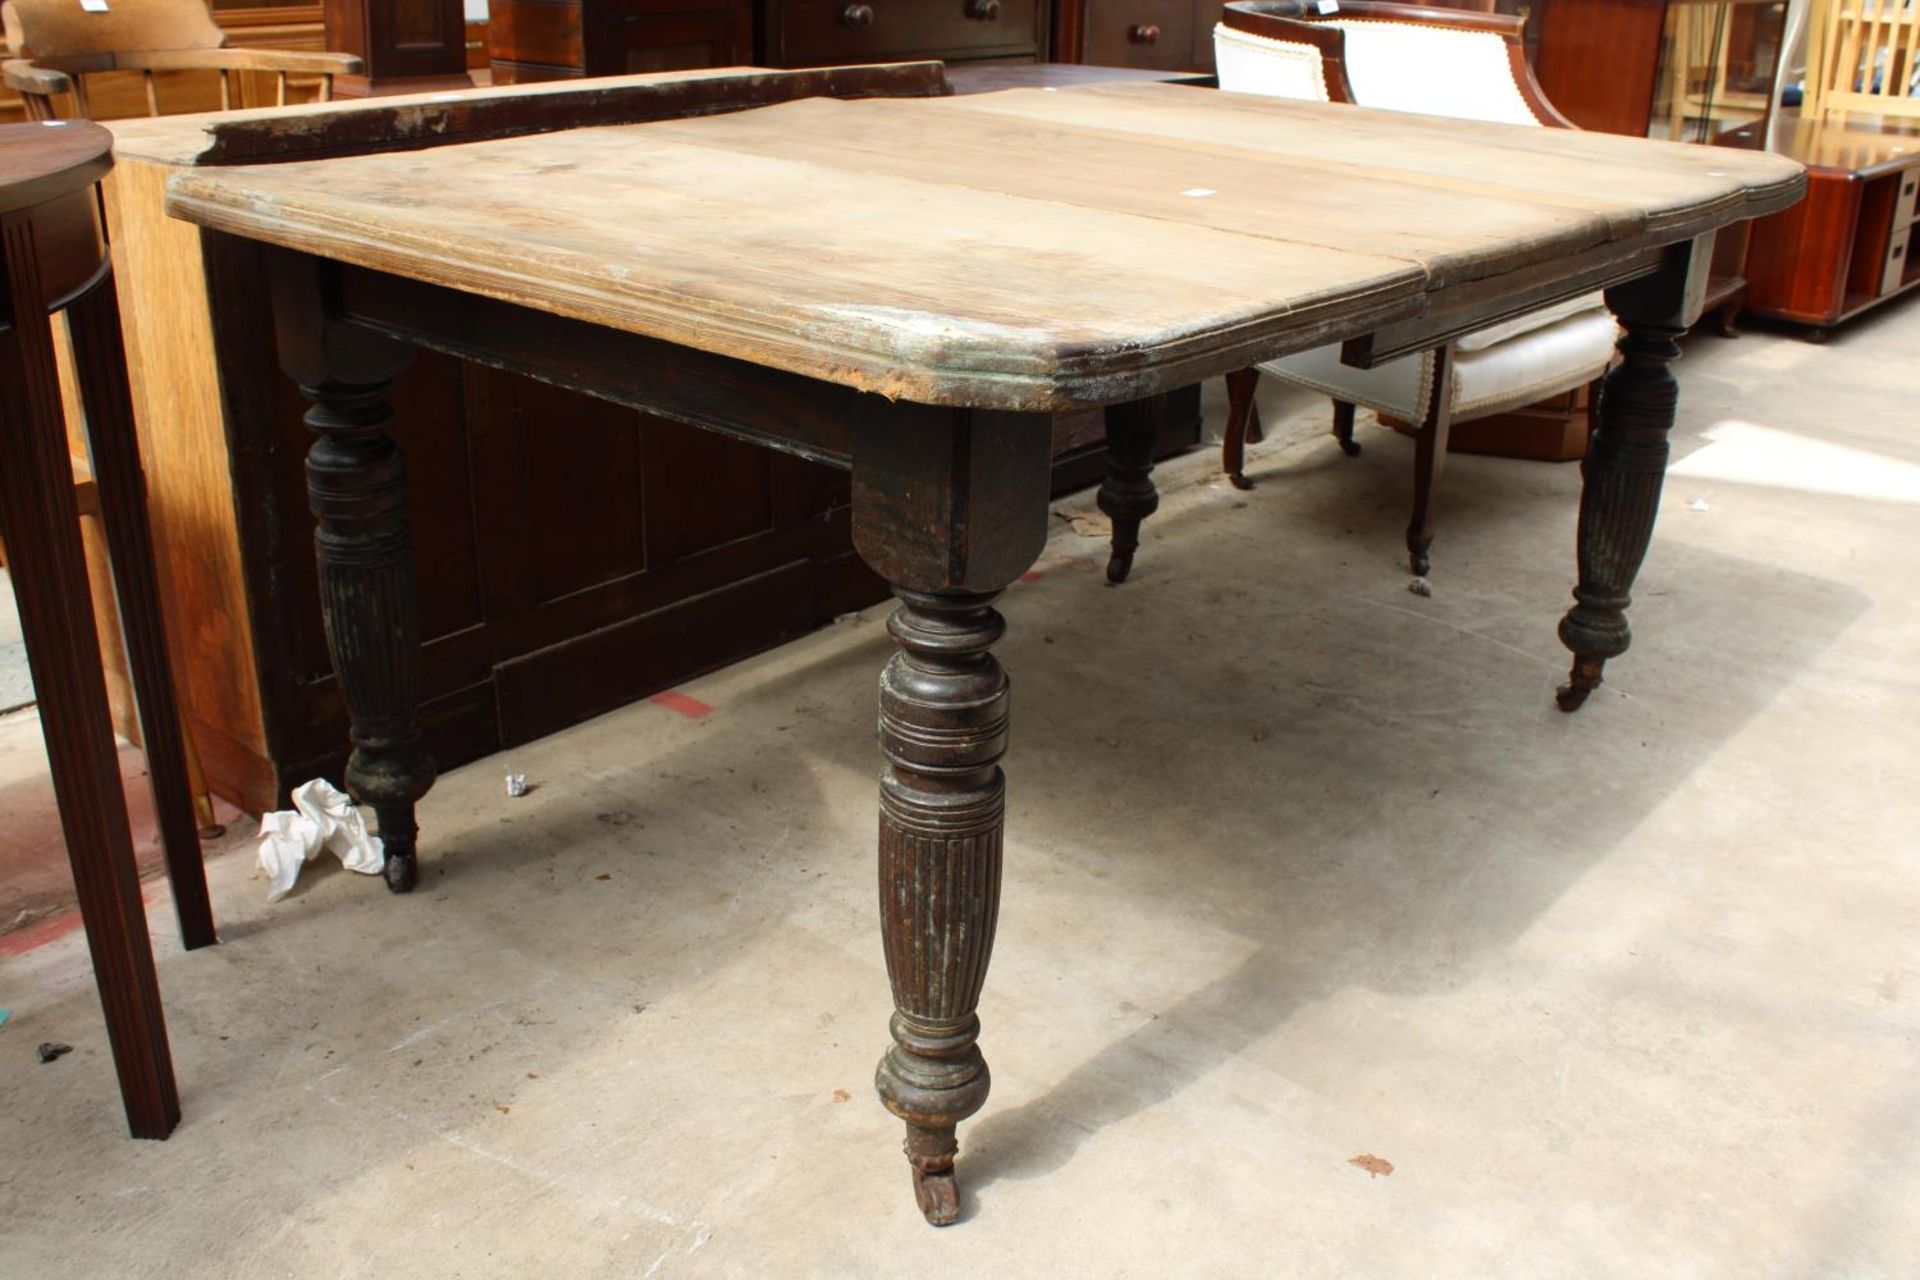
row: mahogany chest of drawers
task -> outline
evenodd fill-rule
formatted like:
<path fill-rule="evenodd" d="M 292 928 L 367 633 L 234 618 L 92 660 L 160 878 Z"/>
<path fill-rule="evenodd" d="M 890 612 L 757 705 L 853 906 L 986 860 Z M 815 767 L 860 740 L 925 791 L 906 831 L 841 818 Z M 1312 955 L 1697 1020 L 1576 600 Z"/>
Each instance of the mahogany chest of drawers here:
<path fill-rule="evenodd" d="M 1213 71 L 1213 30 L 1224 8 L 1225 0 L 1056 0 L 1052 45 L 1054 61 L 1172 71 Z"/>
<path fill-rule="evenodd" d="M 491 43 L 495 83 L 750 64 L 781 68 L 934 58 L 955 63 L 990 61 L 1039 61 L 1045 58 L 1049 13 L 1046 0 L 491 0 Z"/>

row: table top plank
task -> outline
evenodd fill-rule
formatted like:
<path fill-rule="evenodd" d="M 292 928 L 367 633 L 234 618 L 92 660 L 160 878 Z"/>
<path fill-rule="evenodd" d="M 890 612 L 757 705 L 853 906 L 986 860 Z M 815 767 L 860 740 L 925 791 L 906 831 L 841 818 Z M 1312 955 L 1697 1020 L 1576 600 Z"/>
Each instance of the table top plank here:
<path fill-rule="evenodd" d="M 1196 146 L 1248 150 L 1347 171 L 1359 180 L 1380 169 L 1497 193 L 1524 192 L 1536 200 L 1559 194 L 1589 208 L 1638 210 L 1647 232 L 1675 240 L 1794 202 L 1805 182 L 1794 163 L 1765 153 L 1706 152 L 1694 145 L 1578 130 L 1535 128 L 1295 101 L 1163 84 L 1090 85 L 1067 93 L 1023 89 L 944 103 L 958 110 L 1169 139 Z"/>
<path fill-rule="evenodd" d="M 804 101 L 742 113 L 317 161 L 192 169 L 172 180 L 170 209 L 213 228 L 860 388 L 923 402 L 1038 411 L 1108 403 L 1421 313 L 1432 291 L 1463 279 L 1540 279 L 1564 260 L 1634 254 L 1791 201 L 1802 176 L 1779 160 L 1586 135 L 1524 130 L 1259 100 L 1170 86 L 1120 86 L 933 100 Z"/>
<path fill-rule="evenodd" d="M 1487 185 L 1349 165 L 1337 174 L 1317 161 L 1215 145 L 1203 147 L 1138 133 L 1061 126 L 1017 116 L 968 113 L 956 129 L 951 109 L 903 113 L 871 110 L 875 102 L 812 99 L 779 108 L 789 127 L 772 129 L 763 114 L 663 123 L 653 135 L 757 157 L 790 157 L 860 176 L 880 175 L 1054 202 L 1361 255 L 1389 257 L 1420 267 L 1433 287 L 1547 261 L 1639 232 L 1643 218 L 1633 205 L 1513 190 L 1489 201 Z M 1365 184 L 1365 202 L 1353 201 L 1357 183 Z M 1117 171 L 1133 175 L 1124 185 L 1111 182 Z M 937 106 L 950 109 L 960 99 L 944 99 Z"/>

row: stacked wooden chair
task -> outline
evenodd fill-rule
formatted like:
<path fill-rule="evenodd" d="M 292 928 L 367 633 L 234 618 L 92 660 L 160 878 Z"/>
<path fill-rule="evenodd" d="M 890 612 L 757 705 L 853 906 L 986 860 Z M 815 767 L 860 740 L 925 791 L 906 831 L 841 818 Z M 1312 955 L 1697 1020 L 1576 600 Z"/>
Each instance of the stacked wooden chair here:
<path fill-rule="evenodd" d="M 360 73 L 362 60 L 342 53 L 225 47 L 226 36 L 202 0 L 116 0 L 96 11 L 85 10 L 74 0 L 7 0 L 1 9 L 10 57 L 0 65 L 0 80 L 21 96 L 28 120 L 58 119 L 65 101 L 68 115 L 90 118 L 113 113 L 95 112 L 88 79 L 106 73 L 139 73 L 147 115 L 162 114 L 157 76 L 184 71 L 218 74 L 221 110 L 252 104 L 247 87 L 254 77 L 272 76 L 275 106 L 288 102 L 290 78 L 316 79 L 319 100 L 331 99 L 335 76 Z"/>
<path fill-rule="evenodd" d="M 1525 60 L 1521 19 L 1484 11 L 1486 6 L 1447 8 L 1346 0 L 1337 6 L 1303 5 L 1287 0 L 1246 0 L 1228 5 L 1214 37 L 1221 90 L 1538 127 L 1573 128 L 1547 101 Z M 1618 327 L 1599 293 L 1503 321 L 1434 350 L 1363 370 L 1343 363 L 1338 343 L 1278 359 L 1229 377 L 1229 413 L 1222 467 L 1240 489 L 1252 487 L 1244 472 L 1245 444 L 1258 423 L 1253 393 L 1263 374 L 1323 393 L 1334 403 L 1333 432 L 1349 456 L 1361 452 L 1353 436 L 1357 406 L 1412 424 L 1416 446 L 1414 505 L 1405 541 L 1415 575 L 1429 573 L 1434 498 L 1453 423 L 1499 414 L 1585 386 L 1590 427 L 1600 379 L 1611 363 Z"/>
<path fill-rule="evenodd" d="M 1810 20 L 1810 43 L 1804 116 L 1845 120 L 1851 115 L 1910 122 L 1920 118 L 1920 0 L 1821 0 Z"/>

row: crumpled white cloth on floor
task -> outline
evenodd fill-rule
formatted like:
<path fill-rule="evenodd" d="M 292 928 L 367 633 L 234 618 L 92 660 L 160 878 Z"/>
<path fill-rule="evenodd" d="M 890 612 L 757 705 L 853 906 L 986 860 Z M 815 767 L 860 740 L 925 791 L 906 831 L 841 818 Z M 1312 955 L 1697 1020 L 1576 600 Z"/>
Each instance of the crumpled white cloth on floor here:
<path fill-rule="evenodd" d="M 295 810 L 271 812 L 262 816 L 259 838 L 259 864 L 270 877 L 268 902 L 278 901 L 293 888 L 305 863 L 318 857 L 323 850 L 336 854 L 347 870 L 376 875 L 383 870 L 384 856 L 381 838 L 367 834 L 364 817 L 350 797 L 323 779 L 315 779 L 293 790 L 291 797 Z"/>

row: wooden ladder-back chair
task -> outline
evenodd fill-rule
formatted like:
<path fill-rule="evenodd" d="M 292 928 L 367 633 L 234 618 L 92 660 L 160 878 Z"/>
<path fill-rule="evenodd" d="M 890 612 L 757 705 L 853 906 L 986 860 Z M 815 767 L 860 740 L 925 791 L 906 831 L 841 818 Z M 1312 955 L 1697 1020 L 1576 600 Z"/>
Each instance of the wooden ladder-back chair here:
<path fill-rule="evenodd" d="M 93 118 L 86 77 L 107 72 L 139 72 L 143 82 L 147 115 L 161 115 L 156 73 L 204 71 L 218 74 L 222 110 L 243 105 L 242 76 L 272 75 L 275 105 L 286 104 L 290 77 L 317 78 L 319 100 L 331 99 L 335 75 L 357 74 L 363 66 L 359 57 L 340 53 L 224 47 L 226 36 L 202 0 L 113 0 L 103 11 L 86 11 L 74 0 L 9 0 L 1 7 L 10 59 L 0 66 L 6 85 L 21 95 L 29 119 L 57 119 L 56 100 L 70 94 L 75 116 Z"/>
<path fill-rule="evenodd" d="M 1809 24 L 1812 42 L 1807 69 L 1807 93 L 1803 115 L 1844 120 L 1849 113 L 1906 119 L 1920 118 L 1920 0 L 1821 0 Z"/>
<path fill-rule="evenodd" d="M 1221 89 L 1534 127 L 1573 128 L 1547 100 L 1525 59 L 1522 19 L 1489 12 L 1490 3 L 1407 5 L 1358 0 L 1306 5 L 1286 0 L 1249 0 L 1228 5 L 1214 36 Z M 1586 386 L 1590 427 L 1598 380 L 1611 363 L 1618 328 L 1598 293 L 1503 322 L 1434 350 L 1363 370 L 1344 364 L 1339 343 L 1288 356 L 1233 375 L 1222 467 L 1242 490 L 1252 486 L 1244 473 L 1245 443 L 1256 426 L 1255 388 L 1262 373 L 1319 391 L 1334 401 L 1333 432 L 1349 456 L 1361 451 L 1353 436 L 1357 405 L 1413 424 L 1416 444 L 1415 498 L 1406 543 L 1415 575 L 1428 573 L 1434 495 L 1453 423 L 1499 414 Z"/>

